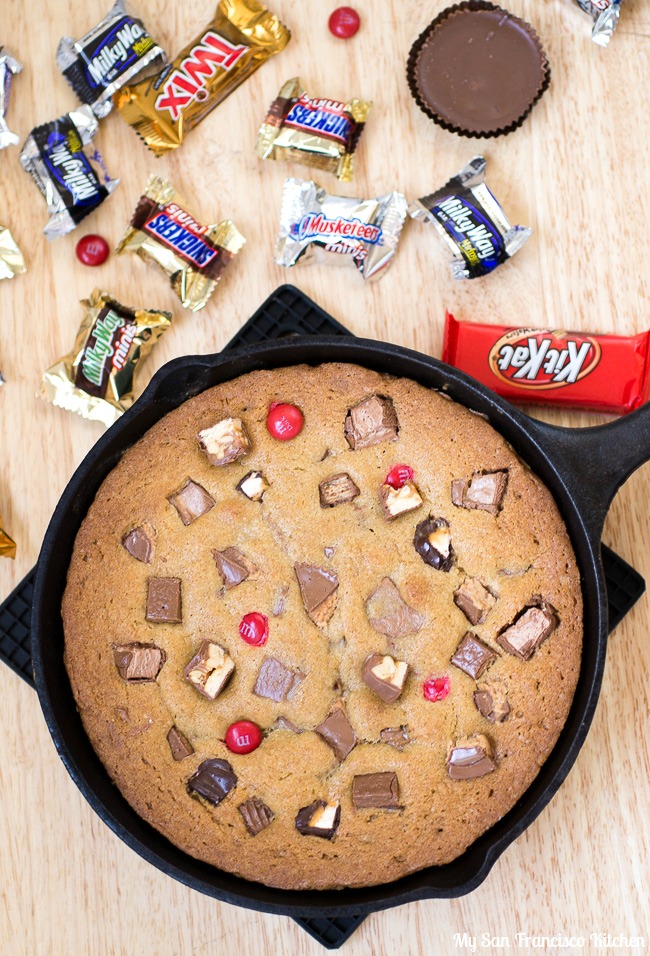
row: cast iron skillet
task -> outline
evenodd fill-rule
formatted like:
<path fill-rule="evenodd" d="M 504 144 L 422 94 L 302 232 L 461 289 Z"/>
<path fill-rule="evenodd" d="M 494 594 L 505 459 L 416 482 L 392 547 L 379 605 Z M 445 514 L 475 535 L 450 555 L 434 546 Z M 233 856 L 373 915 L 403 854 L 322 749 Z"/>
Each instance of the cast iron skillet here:
<path fill-rule="evenodd" d="M 424 898 L 461 896 L 481 884 L 500 854 L 541 812 L 567 775 L 585 739 L 595 709 L 604 667 L 607 636 L 606 588 L 600 557 L 600 541 L 605 515 L 617 490 L 633 471 L 650 458 L 650 404 L 610 425 L 577 430 L 553 427 L 529 418 L 468 376 L 432 358 L 407 349 L 370 340 L 311 336 L 263 343 L 233 352 L 175 359 L 160 370 L 136 404 L 94 446 L 72 477 L 52 517 L 39 557 L 31 624 L 32 656 L 39 699 L 54 743 L 69 773 L 92 807 L 120 838 L 152 864 L 191 887 L 223 901 L 268 912 L 298 917 L 362 914 Z M 287 891 L 267 888 L 220 871 L 195 860 L 172 845 L 133 811 L 114 785 L 90 745 L 77 712 L 63 660 L 64 639 L 60 611 L 67 570 L 76 533 L 101 483 L 127 448 L 166 413 L 207 388 L 250 371 L 304 363 L 314 365 L 331 361 L 355 363 L 377 371 L 410 378 L 446 393 L 465 406 L 486 416 L 553 492 L 570 534 L 582 577 L 585 624 L 584 649 L 579 680 L 569 717 L 556 745 L 534 782 L 511 811 L 451 864 L 430 868 L 382 886 L 340 891 Z"/>

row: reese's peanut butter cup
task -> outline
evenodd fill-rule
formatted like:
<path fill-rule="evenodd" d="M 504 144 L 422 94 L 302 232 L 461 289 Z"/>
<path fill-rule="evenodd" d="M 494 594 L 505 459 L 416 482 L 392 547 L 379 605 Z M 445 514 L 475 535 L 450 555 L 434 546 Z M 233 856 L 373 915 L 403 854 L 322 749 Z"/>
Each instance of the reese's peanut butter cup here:
<path fill-rule="evenodd" d="M 185 203 L 168 180 L 151 175 L 132 217 L 130 225 L 116 249 L 116 254 L 131 252 L 137 254 L 143 261 L 155 264 L 168 276 L 173 290 L 179 297 L 184 307 L 196 313 L 206 305 L 227 265 L 240 250 L 246 241 L 232 221 L 224 220 L 217 224 L 201 225 L 187 209 Z"/>
<path fill-rule="evenodd" d="M 421 34 L 412 46 L 407 63 L 407 79 L 412 95 L 424 113 L 445 129 L 469 137 L 492 137 L 509 133 L 519 127 L 550 83 L 550 67 L 538 36 L 530 24 L 487 0 L 466 0 L 442 11 Z"/>
<path fill-rule="evenodd" d="M 157 76 L 126 87 L 115 94 L 114 102 L 122 116 L 157 156 L 179 147 L 188 133 L 271 56 L 281 51 L 290 39 L 290 31 L 259 0 L 220 0 L 212 20 L 196 38 Z"/>
<path fill-rule="evenodd" d="M 82 300 L 85 313 L 74 343 L 73 350 L 47 369 L 43 376 L 40 391 L 41 397 L 59 407 L 75 412 L 88 419 L 100 421 L 109 426 L 135 401 L 136 377 L 140 363 L 145 359 L 160 336 L 171 325 L 171 313 L 130 308 L 122 305 L 105 292 L 95 289 L 87 300 Z"/>
<path fill-rule="evenodd" d="M 0 280 L 12 278 L 16 275 L 26 272 L 25 262 L 21 251 L 15 241 L 10 231 L 7 227 L 0 225 Z"/>
<path fill-rule="evenodd" d="M 350 181 L 353 173 L 353 156 L 372 104 L 358 99 L 353 99 L 347 102 L 308 96 L 300 78 L 296 77 L 285 82 L 272 104 L 259 131 L 256 150 L 261 159 L 292 160 L 310 166 L 335 173 L 341 181 Z"/>

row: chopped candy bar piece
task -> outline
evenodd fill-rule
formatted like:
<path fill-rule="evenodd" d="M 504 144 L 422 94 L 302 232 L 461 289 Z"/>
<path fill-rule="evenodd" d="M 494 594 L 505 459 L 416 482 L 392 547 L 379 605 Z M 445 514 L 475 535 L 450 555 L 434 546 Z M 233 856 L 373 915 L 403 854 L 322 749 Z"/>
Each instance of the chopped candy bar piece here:
<path fill-rule="evenodd" d="M 408 734 L 406 724 L 396 728 L 385 728 L 380 733 L 380 738 L 381 742 L 393 747 L 399 751 L 403 751 L 407 743 L 411 741 Z"/>
<path fill-rule="evenodd" d="M 340 805 L 338 801 L 332 802 L 327 802 L 323 800 L 317 800 L 308 806 L 300 809 L 295 819 L 296 830 L 303 835 L 311 835 L 328 839 L 332 839 L 338 828 L 340 820 Z"/>
<path fill-rule="evenodd" d="M 148 582 L 148 587 L 146 611 L 146 620 L 155 623 L 182 623 L 181 579 L 174 577 L 149 577 Z"/>
<path fill-rule="evenodd" d="M 344 433 L 349 446 L 353 451 L 373 446 L 383 441 L 397 441 L 399 426 L 396 411 L 390 398 L 373 395 L 352 408 L 348 412 L 345 420 Z"/>
<path fill-rule="evenodd" d="M 527 661 L 538 648 L 558 626 L 559 622 L 555 608 L 543 601 L 539 604 L 523 609 L 512 624 L 502 630 L 496 638 L 498 644 L 511 654 Z"/>
<path fill-rule="evenodd" d="M 393 772 L 378 772 L 353 776 L 352 800 L 356 809 L 374 808 L 379 809 L 399 809 L 399 784 L 397 774 Z"/>
<path fill-rule="evenodd" d="M 379 491 L 379 498 L 381 507 L 386 520 L 391 521 L 401 515 L 417 509 L 422 505 L 423 501 L 416 486 L 413 481 L 407 481 L 400 487 L 396 489 L 387 483 L 381 485 Z"/>
<path fill-rule="evenodd" d="M 253 797 L 239 805 L 238 809 L 243 818 L 247 831 L 251 836 L 255 836 L 270 825 L 274 818 L 274 814 L 266 804 L 257 797 Z"/>
<path fill-rule="evenodd" d="M 362 670 L 362 679 L 370 689 L 386 703 L 393 703 L 398 699 L 402 692 L 408 671 L 408 663 L 394 660 L 391 656 L 375 653 L 368 656 L 364 663 Z"/>
<path fill-rule="evenodd" d="M 123 536 L 122 541 L 122 545 L 132 557 L 141 562 L 146 563 L 151 563 L 153 556 L 155 532 L 153 528 L 148 524 L 144 524 L 130 531 Z"/>
<path fill-rule="evenodd" d="M 415 549 L 425 563 L 437 570 L 448 572 L 453 565 L 454 555 L 451 540 L 451 535 L 448 522 L 443 518 L 434 518 L 430 517 L 420 522 L 416 527 L 413 542 Z"/>
<path fill-rule="evenodd" d="M 332 616 L 336 607 L 337 599 L 336 592 L 339 586 L 338 576 L 331 570 L 304 563 L 295 563 L 294 568 L 305 610 L 312 621 L 319 627 L 328 623 Z"/>
<path fill-rule="evenodd" d="M 258 569 L 241 551 L 234 547 L 230 547 L 220 551 L 213 549 L 212 554 L 223 583 L 224 590 L 229 591 L 244 581 Z"/>
<path fill-rule="evenodd" d="M 169 502 L 175 507 L 184 525 L 187 526 L 214 507 L 215 501 L 201 485 L 188 478 L 180 489 L 168 497 Z"/>
<path fill-rule="evenodd" d="M 197 653 L 190 661 L 186 667 L 184 673 L 185 679 L 203 696 L 210 700 L 214 700 L 226 686 L 235 668 L 234 663 L 226 651 L 218 644 L 204 640 L 201 644 Z"/>
<path fill-rule="evenodd" d="M 200 431 L 197 436 L 200 448 L 205 452 L 210 464 L 217 466 L 222 466 L 233 462 L 245 455 L 251 450 L 251 443 L 243 422 L 238 418 L 226 418 L 210 427 Z"/>
<path fill-rule="evenodd" d="M 418 633 L 425 624 L 425 617 L 409 606 L 404 600 L 398 588 L 389 577 L 384 577 L 378 586 L 366 601 L 365 607 L 369 622 L 372 628 L 392 639 L 396 639 Z"/>
<path fill-rule="evenodd" d="M 479 685 L 473 695 L 474 702 L 480 714 L 492 723 L 499 723 L 504 721 L 508 717 L 511 709 L 506 694 L 505 690 L 500 683 L 492 682 L 486 682 Z"/>
<path fill-rule="evenodd" d="M 238 490 L 251 500 L 262 502 L 265 493 L 271 485 L 260 471 L 250 471 L 236 486 Z"/>
<path fill-rule="evenodd" d="M 471 624 L 475 626 L 484 622 L 489 612 L 496 602 L 495 596 L 482 584 L 478 578 L 472 578 L 468 577 L 454 593 L 454 602 L 465 615 Z"/>
<path fill-rule="evenodd" d="M 449 777 L 453 780 L 464 780 L 477 778 L 496 770 L 496 764 L 493 758 L 493 752 L 489 740 L 481 733 L 468 738 L 458 739 L 455 744 L 449 750 L 447 761 L 447 769 Z"/>
<path fill-rule="evenodd" d="M 492 472 L 475 472 L 469 480 L 463 478 L 452 481 L 451 492 L 452 503 L 458 507 L 484 510 L 496 517 L 501 511 L 508 481 L 508 470 L 501 470 Z"/>
<path fill-rule="evenodd" d="M 340 504 L 350 502 L 360 495 L 360 490 L 347 473 L 341 473 L 330 476 L 319 484 L 319 490 L 320 504 L 322 508 L 333 507 Z"/>
<path fill-rule="evenodd" d="M 291 699 L 305 675 L 288 667 L 275 658 L 266 657 L 261 666 L 253 691 L 256 696 L 278 702 Z"/>
<path fill-rule="evenodd" d="M 342 761 L 349 755 L 356 745 L 357 738 L 347 716 L 343 705 L 339 701 L 330 711 L 328 715 L 322 723 L 313 729 L 330 746 L 338 760 Z"/>
<path fill-rule="evenodd" d="M 114 647 L 114 658 L 117 669 L 121 677 L 128 682 L 150 682 L 155 681 L 166 659 L 166 654 L 162 649 L 153 644 L 144 644 L 137 642 Z"/>
<path fill-rule="evenodd" d="M 172 756 L 175 761 L 180 761 L 191 755 L 195 752 L 193 747 L 182 732 L 174 725 L 170 729 L 167 735 L 167 740 L 171 750 Z"/>
<path fill-rule="evenodd" d="M 188 791 L 196 793 L 217 807 L 221 802 L 237 784 L 237 777 L 232 767 L 228 761 L 220 759 L 209 759 L 200 764 L 198 769 L 188 781 Z"/>
<path fill-rule="evenodd" d="M 497 654 L 469 630 L 462 639 L 451 659 L 452 663 L 475 680 L 482 676 L 485 671 L 497 658 Z"/>

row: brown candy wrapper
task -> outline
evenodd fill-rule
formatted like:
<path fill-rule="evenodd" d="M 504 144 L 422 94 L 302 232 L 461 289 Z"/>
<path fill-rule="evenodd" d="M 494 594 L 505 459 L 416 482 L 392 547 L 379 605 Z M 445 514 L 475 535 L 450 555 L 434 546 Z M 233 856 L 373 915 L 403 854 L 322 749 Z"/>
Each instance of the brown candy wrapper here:
<path fill-rule="evenodd" d="M 133 252 L 146 262 L 150 262 L 160 267 L 170 280 L 172 288 L 180 298 L 184 307 L 196 313 L 206 305 L 227 265 L 246 242 L 232 220 L 224 220 L 218 224 L 203 225 L 196 221 L 170 182 L 158 176 L 150 176 L 145 190 L 134 212 L 130 226 L 116 249 L 116 253 Z"/>
<path fill-rule="evenodd" d="M 15 558 L 16 554 L 16 544 L 8 534 L 2 529 L 2 520 L 0 516 L 0 557 Z"/>
<path fill-rule="evenodd" d="M 16 275 L 27 272 L 23 256 L 12 235 L 8 228 L 0 225 L 0 280 L 13 278 Z"/>
<path fill-rule="evenodd" d="M 124 88 L 114 95 L 114 103 L 123 118 L 141 137 L 149 148 L 158 156 L 181 146 L 187 134 L 271 56 L 281 51 L 290 39 L 290 31 L 259 0 L 221 0 L 212 20 L 196 38 L 180 52 L 171 64 L 155 77 Z"/>
<path fill-rule="evenodd" d="M 310 166 L 335 173 L 340 181 L 347 182 L 352 179 L 354 153 L 372 104 L 358 99 L 353 99 L 346 103 L 330 99 L 309 97 L 299 77 L 286 81 L 273 102 L 259 131 L 256 150 L 261 159 L 292 160 Z"/>
<path fill-rule="evenodd" d="M 77 413 L 87 419 L 100 421 L 109 427 L 135 401 L 136 375 L 140 363 L 145 359 L 160 336 L 171 325 L 171 314 L 167 312 L 133 309 L 122 305 L 106 293 L 95 289 L 88 300 L 81 300 L 86 311 L 75 340 L 74 349 L 48 369 L 43 375 L 40 392 L 41 397 L 57 406 Z"/>

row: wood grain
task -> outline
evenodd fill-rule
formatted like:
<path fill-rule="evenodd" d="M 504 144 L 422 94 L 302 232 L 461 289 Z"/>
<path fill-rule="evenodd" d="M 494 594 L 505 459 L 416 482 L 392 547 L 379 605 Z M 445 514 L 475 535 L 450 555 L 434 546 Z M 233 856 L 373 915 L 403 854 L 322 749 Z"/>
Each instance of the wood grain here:
<path fill-rule="evenodd" d="M 355 180 L 340 193 L 372 195 L 398 188 L 413 197 L 433 190 L 481 148 L 435 127 L 412 103 L 402 72 L 411 42 L 445 4 L 439 0 L 355 0 L 364 22 L 358 38 L 346 44 L 330 37 L 325 24 L 336 0 L 274 0 L 273 7 L 293 30 L 293 42 L 205 120 L 176 155 L 155 161 L 116 115 L 103 122 L 97 140 L 110 173 L 123 179 L 118 191 L 77 232 L 50 245 L 40 233 L 47 219 L 43 200 L 18 163 L 17 147 L 0 152 L 0 222 L 9 225 L 27 258 L 28 274 L 0 286 L 0 365 L 8 382 L 0 394 L 0 511 L 19 548 L 16 562 L 0 561 L 1 597 L 33 566 L 51 512 L 73 470 L 102 430 L 35 398 L 41 372 L 71 346 L 82 313 L 78 302 L 97 283 L 126 303 L 171 309 L 175 324 L 151 357 L 146 374 L 177 355 L 218 351 L 277 284 L 292 280 L 357 333 L 401 343 L 439 356 L 445 307 L 461 317 L 632 334 L 649 326 L 647 288 L 650 11 L 643 0 L 626 0 L 619 32 L 606 52 L 589 42 L 586 17 L 563 0 L 509 0 L 509 9 L 535 22 L 553 67 L 553 84 L 522 129 L 508 138 L 484 143 L 491 187 L 516 222 L 533 225 L 535 236 L 517 257 L 483 282 L 453 283 L 445 249 L 430 231 L 411 223 L 393 267 L 378 285 L 368 287 L 351 271 L 312 267 L 285 272 L 271 263 L 282 181 L 290 168 L 257 160 L 252 149 L 258 122 L 283 80 L 298 73 L 317 95 L 370 97 L 376 103 L 360 149 Z M 515 933 L 644 935 L 649 947 L 650 769 L 648 742 L 648 638 L 650 611 L 646 597 L 612 637 L 600 702 L 590 734 L 571 775 L 539 820 L 503 855 L 484 884 L 464 899 L 430 901 L 371 916 L 347 945 L 348 954 L 453 953 L 455 932 L 509 937 L 515 953 Z M 0 951 L 9 954 L 259 954 L 315 954 L 322 950 L 291 921 L 218 904 L 166 878 L 124 846 L 87 807 L 54 751 L 34 693 L 5 668 L 0 668 Z M 95 273 L 76 262 L 73 245 L 84 232 L 100 231 L 114 246 L 124 229 L 150 170 L 169 175 L 204 222 L 231 215 L 250 241 L 203 313 L 184 313 L 162 278 L 133 257 L 112 258 Z M 74 96 L 53 65 L 59 36 L 82 33 L 104 16 L 108 0 L 54 0 L 42 5 L 2 0 L 0 41 L 26 65 L 15 86 L 8 122 L 24 139 L 31 127 L 74 107 Z M 605 531 L 605 540 L 650 578 L 648 466 L 632 477 L 614 501 Z M 194 36 L 212 14 L 213 4 L 137 0 L 138 13 L 172 54 Z M 544 419 L 578 427 L 606 420 L 589 414 L 546 411 Z M 322 184 L 336 192 L 336 180 L 326 175 Z M 478 951 L 503 952 L 497 945 Z"/>

